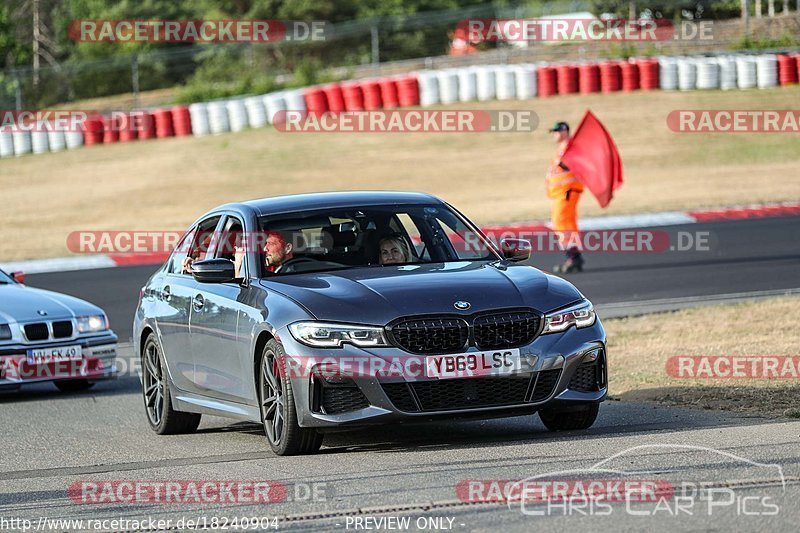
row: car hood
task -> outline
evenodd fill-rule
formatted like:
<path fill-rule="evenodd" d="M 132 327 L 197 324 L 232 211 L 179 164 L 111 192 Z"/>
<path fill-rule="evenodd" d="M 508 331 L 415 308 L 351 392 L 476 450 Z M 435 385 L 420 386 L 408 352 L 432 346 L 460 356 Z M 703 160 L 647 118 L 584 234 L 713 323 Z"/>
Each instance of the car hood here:
<path fill-rule="evenodd" d="M 0 322 L 24 322 L 70 318 L 76 316 L 102 313 L 101 309 L 80 299 L 58 293 L 17 284 L 0 284 Z M 38 311 L 43 311 L 47 315 L 42 315 Z"/>
<path fill-rule="evenodd" d="M 583 297 L 580 292 L 569 283 L 559 278 L 547 275 L 532 267 L 522 265 L 498 266 L 481 262 L 452 262 L 446 263 L 359 268 L 325 273 L 298 274 L 264 279 L 260 282 L 269 289 L 277 291 L 301 304 L 319 320 L 382 325 L 402 316 L 443 313 L 468 314 L 499 308 L 530 307 L 545 312 L 567 305 Z M 453 306 L 456 301 L 470 302 L 469 310 L 459 311 Z"/>

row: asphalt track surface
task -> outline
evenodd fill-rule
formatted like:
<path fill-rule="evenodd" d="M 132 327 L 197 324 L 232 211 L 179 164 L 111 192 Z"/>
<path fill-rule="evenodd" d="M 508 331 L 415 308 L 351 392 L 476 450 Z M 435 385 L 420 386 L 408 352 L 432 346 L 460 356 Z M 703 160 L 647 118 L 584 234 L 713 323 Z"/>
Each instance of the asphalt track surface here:
<path fill-rule="evenodd" d="M 708 240 L 708 251 L 700 250 L 649 252 L 591 252 L 586 254 L 586 271 L 567 276 L 594 303 L 599 304 L 691 296 L 699 296 L 800 287 L 800 217 L 784 217 L 695 224 L 654 229 L 669 235 L 670 246 L 677 246 L 699 236 Z M 102 307 L 108 314 L 112 327 L 123 341 L 130 339 L 133 317 L 140 289 L 157 267 L 151 265 L 30 275 L 27 280 L 28 285 L 62 292 L 86 299 Z M 565 258 L 559 253 L 534 252 L 530 264 L 548 271 Z"/>
<path fill-rule="evenodd" d="M 128 371 L 115 381 L 102 383 L 86 393 L 63 394 L 47 383 L 0 395 L 0 531 L 14 531 L 10 518 L 30 519 L 32 528 L 47 524 L 43 519 L 171 519 L 172 530 L 179 529 L 179 520 L 232 521 L 236 517 L 278 517 L 279 530 L 385 531 L 409 518 L 409 530 L 492 531 L 563 530 L 567 527 L 593 531 L 674 530 L 795 531 L 800 519 L 800 422 L 616 401 L 603 403 L 597 423 L 585 432 L 548 433 L 536 416 L 480 421 L 438 421 L 326 435 L 321 453 L 305 457 L 274 457 L 258 425 L 205 416 L 197 434 L 159 437 L 147 428 L 138 378 Z M 589 254 L 587 272 L 571 277 L 586 295 L 598 303 L 800 287 L 800 218 L 778 218 L 665 228 L 673 237 L 679 231 L 710 231 L 712 250 L 707 252 L 621 253 Z M 77 482 L 116 480 L 147 482 L 175 480 L 271 480 L 286 488 L 286 500 L 268 504 L 237 503 L 78 503 L 69 497 L 68 488 Z M 456 489 L 468 480 L 521 480 L 534 476 L 561 480 L 618 479 L 655 481 L 678 492 L 650 501 L 587 507 L 583 501 L 473 504 Z M 141 267 L 30 276 L 29 285 L 55 289 L 90 299 L 106 308 L 124 341 L 139 291 L 152 268 Z M 105 522 L 99 530 L 147 530 L 135 521 L 122 525 Z M 560 259 L 554 254 L 535 254 L 532 264 L 548 268 Z M 121 359 L 132 359 L 129 347 L 121 347 Z M 78 530 L 77 524 L 63 525 L 55 530 Z M 492 492 L 479 490 L 474 496 L 488 498 Z"/>

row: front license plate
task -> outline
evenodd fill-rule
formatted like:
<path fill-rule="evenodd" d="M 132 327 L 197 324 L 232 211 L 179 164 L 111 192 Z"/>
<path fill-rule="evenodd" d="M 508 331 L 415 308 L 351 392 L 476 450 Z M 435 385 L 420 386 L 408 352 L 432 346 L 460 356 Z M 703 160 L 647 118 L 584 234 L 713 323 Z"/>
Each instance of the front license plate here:
<path fill-rule="evenodd" d="M 27 359 L 29 363 L 34 364 L 63 361 L 78 360 L 82 360 L 82 349 L 80 345 L 71 345 L 69 346 L 63 346 L 38 349 L 31 349 L 27 351 Z"/>
<path fill-rule="evenodd" d="M 509 374 L 521 369 L 521 361 L 519 348 L 493 351 L 429 356 L 425 358 L 426 377 L 437 378 L 470 377 Z"/>

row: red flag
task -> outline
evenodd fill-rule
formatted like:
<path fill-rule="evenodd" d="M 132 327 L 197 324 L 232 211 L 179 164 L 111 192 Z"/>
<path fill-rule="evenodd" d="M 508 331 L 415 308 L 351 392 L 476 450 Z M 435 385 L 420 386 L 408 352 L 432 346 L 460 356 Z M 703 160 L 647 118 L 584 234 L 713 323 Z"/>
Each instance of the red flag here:
<path fill-rule="evenodd" d="M 579 180 L 587 186 L 597 199 L 601 207 L 606 207 L 613 197 L 613 192 L 621 186 L 623 182 L 622 165 L 618 151 L 609 133 L 596 117 L 591 112 L 587 110 L 580 124 L 568 143 L 561 160 L 575 175 Z"/>

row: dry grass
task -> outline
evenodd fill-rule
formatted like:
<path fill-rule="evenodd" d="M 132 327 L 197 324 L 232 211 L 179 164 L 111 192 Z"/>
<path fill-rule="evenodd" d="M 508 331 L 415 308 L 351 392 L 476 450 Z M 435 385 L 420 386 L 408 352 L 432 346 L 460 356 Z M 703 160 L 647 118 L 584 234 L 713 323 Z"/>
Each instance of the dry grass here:
<path fill-rule="evenodd" d="M 784 297 L 751 302 L 699 308 L 671 313 L 605 321 L 609 344 L 609 383 L 611 396 L 624 400 L 649 401 L 696 408 L 732 410 L 768 416 L 800 417 L 800 390 L 797 379 L 678 379 L 669 377 L 665 369 L 666 362 L 671 356 L 686 355 L 725 356 L 799 355 L 800 338 L 796 325 L 796 310 L 800 299 L 796 297 Z"/>
<path fill-rule="evenodd" d="M 286 134 L 269 128 L 200 139 L 185 138 L 97 147 L 0 161 L 0 189 L 2 195 L 0 259 L 7 260 L 66 255 L 65 237 L 72 231 L 102 229 L 182 229 L 204 211 L 223 202 L 304 191 L 362 189 L 422 190 L 442 196 L 481 224 L 547 218 L 550 209 L 543 193 L 543 174 L 555 148 L 544 127 L 561 118 L 576 124 L 587 107 L 593 110 L 613 134 L 624 160 L 626 183 L 608 209 L 600 210 L 593 198 L 585 197 L 580 210 L 585 216 L 800 199 L 800 181 L 794 179 L 800 166 L 800 152 L 795 134 L 675 134 L 666 127 L 666 116 L 673 109 L 789 109 L 797 106 L 800 87 L 756 91 L 668 93 L 664 92 L 561 97 L 526 101 L 479 104 L 484 109 L 534 109 L 543 124 L 536 133 L 431 134 Z"/>

